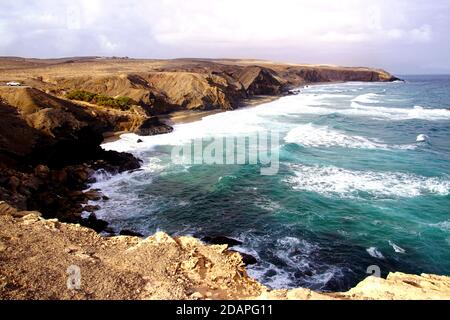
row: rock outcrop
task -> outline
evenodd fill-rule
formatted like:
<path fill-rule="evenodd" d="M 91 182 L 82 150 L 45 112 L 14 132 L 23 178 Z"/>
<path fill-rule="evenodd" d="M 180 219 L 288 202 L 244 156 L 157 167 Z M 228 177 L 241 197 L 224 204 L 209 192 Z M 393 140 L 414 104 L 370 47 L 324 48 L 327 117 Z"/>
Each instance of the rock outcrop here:
<path fill-rule="evenodd" d="M 106 125 L 91 115 L 82 107 L 32 88 L 0 88 L 1 99 L 0 104 L 0 200 L 4 200 L 22 210 L 39 210 L 47 217 L 57 217 L 63 221 L 84 223 L 81 215 L 84 205 L 88 199 L 82 191 L 87 188 L 88 183 L 92 182 L 92 174 L 100 168 L 113 173 L 140 168 L 140 161 L 129 154 L 103 150 L 100 145 L 103 140 L 102 132 L 107 129 Z"/>
<path fill-rule="evenodd" d="M 300 288 L 291 290 L 278 290 L 272 291 L 248 276 L 239 253 L 228 251 L 226 245 L 206 245 L 193 238 L 187 237 L 173 238 L 162 232 L 145 239 L 127 236 L 104 238 L 93 231 L 78 225 L 62 223 L 55 219 L 46 221 L 37 212 L 19 211 L 0 201 L 0 289 L 0 299 L 185 299 L 189 300 L 210 299 L 278 299 L 301 300 L 334 299 L 450 299 L 450 278 L 442 276 L 422 275 L 391 274 L 385 279 L 369 277 L 347 293 L 322 293 Z M 74 270 L 79 274 L 79 286 L 66 286 L 73 275 Z"/>

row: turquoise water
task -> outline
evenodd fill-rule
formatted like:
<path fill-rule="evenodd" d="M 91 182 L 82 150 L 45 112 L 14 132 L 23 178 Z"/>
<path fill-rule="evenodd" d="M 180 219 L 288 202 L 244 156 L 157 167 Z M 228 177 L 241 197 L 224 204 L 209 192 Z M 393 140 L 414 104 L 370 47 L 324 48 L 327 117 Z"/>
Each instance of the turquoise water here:
<path fill-rule="evenodd" d="M 450 76 L 408 76 L 405 83 L 353 83 L 320 85 L 302 89 L 301 95 L 291 96 L 257 107 L 213 115 L 195 123 L 177 125 L 171 134 L 142 138 L 145 142 L 138 144 L 133 134 L 124 135 L 120 141 L 104 145 L 106 149 L 132 152 L 144 160 L 143 170 L 111 177 L 99 175 L 99 182 L 94 186 L 101 188 L 111 199 L 102 203 L 98 216 L 108 221 L 115 229 L 127 228 L 149 235 L 160 229 L 174 235 L 223 235 L 239 239 L 244 242 L 237 250 L 255 255 L 260 263 L 248 268 L 249 274 L 272 288 L 307 287 L 318 290 L 346 290 L 367 276 L 367 267 L 374 265 L 379 266 L 383 275 L 391 271 L 418 273 L 450 274 L 450 110 Z M 270 130 L 280 134 L 280 170 L 275 176 L 261 176 L 259 165 L 179 165 L 171 161 L 171 149 L 197 138 L 243 136 L 260 130 Z M 416 142 L 420 134 L 426 135 L 425 141 Z"/>

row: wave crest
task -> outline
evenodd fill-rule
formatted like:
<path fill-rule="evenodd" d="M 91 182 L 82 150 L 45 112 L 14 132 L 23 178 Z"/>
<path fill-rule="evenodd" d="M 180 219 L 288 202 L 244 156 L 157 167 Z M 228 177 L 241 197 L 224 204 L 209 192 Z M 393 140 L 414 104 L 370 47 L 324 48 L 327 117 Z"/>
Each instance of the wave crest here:
<path fill-rule="evenodd" d="M 301 125 L 289 131 L 284 140 L 288 143 L 294 143 L 309 147 L 342 147 L 349 148 L 372 149 L 413 149 L 417 147 L 413 145 L 390 145 L 365 138 L 361 136 L 355 136 L 347 135 L 339 131 L 331 129 L 326 126 L 315 126 L 311 123 L 309 124 Z"/>
<path fill-rule="evenodd" d="M 367 197 L 381 198 L 404 197 L 415 197 L 427 194 L 434 194 L 444 196 L 450 194 L 450 180 L 436 177 L 424 177 L 411 174 L 395 172 L 353 171 L 348 170 L 332 166 L 327 167 L 317 166 L 291 165 L 295 175 L 284 180 L 291 185 L 293 189 L 315 192 L 327 196 L 336 196 L 344 198 Z"/>

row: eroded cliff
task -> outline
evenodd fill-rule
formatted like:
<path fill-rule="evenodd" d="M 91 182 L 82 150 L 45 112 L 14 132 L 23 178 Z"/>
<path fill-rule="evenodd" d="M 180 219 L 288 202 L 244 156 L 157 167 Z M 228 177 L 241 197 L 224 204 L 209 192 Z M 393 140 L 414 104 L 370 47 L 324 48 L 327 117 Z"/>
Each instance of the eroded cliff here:
<path fill-rule="evenodd" d="M 276 96 L 284 94 L 290 89 L 310 83 L 345 81 L 392 81 L 398 79 L 383 70 L 367 68 L 349 68 L 334 66 L 303 65 L 276 63 L 267 61 L 239 60 L 178 59 L 174 60 L 129 60 L 86 58 L 63 60 L 33 60 L 32 68 L 28 59 L 18 59 L 10 61 L 6 60 L 0 61 L 0 81 L 21 81 L 25 84 L 57 96 L 63 96 L 72 90 L 82 90 L 112 97 L 125 96 L 134 100 L 152 115 L 157 115 L 180 110 L 203 110 L 218 109 L 229 110 L 239 107 L 245 99 L 260 95 Z"/>

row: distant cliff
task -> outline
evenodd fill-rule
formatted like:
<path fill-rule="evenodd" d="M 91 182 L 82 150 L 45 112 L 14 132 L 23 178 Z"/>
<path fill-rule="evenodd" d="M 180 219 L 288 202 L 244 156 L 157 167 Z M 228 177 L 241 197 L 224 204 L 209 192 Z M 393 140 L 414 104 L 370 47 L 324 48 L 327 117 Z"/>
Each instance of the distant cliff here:
<path fill-rule="evenodd" d="M 7 68 L 9 60 L 0 60 L 0 82 L 15 80 L 53 95 L 64 97 L 69 91 L 78 90 L 115 97 L 120 96 L 131 98 L 152 115 L 158 115 L 174 111 L 185 110 L 235 109 L 241 105 L 243 100 L 259 95 L 279 96 L 294 88 L 305 84 L 344 81 L 393 81 L 398 79 L 385 71 L 368 68 L 350 68 L 334 66 L 302 65 L 275 63 L 265 61 L 243 60 L 211 60 L 189 59 L 165 60 L 131 60 L 82 58 L 66 60 L 33 60 L 33 67 L 29 66 L 26 59 L 10 62 L 11 68 Z"/>

